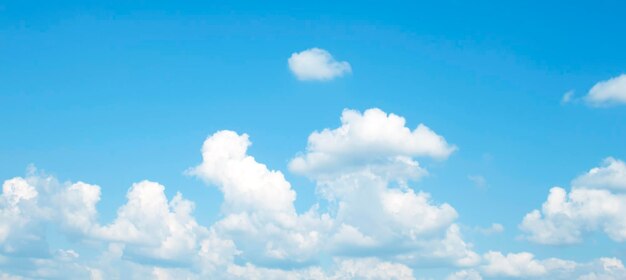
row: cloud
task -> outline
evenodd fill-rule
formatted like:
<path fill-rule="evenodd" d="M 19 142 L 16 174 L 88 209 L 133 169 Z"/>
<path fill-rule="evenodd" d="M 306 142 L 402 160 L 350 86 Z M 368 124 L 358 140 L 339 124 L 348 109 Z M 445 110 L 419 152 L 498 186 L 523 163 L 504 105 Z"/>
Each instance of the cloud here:
<path fill-rule="evenodd" d="M 547 269 L 544 264 L 534 259 L 532 254 L 525 252 L 515 254 L 511 253 L 504 255 L 499 252 L 489 252 L 484 255 L 484 258 L 487 263 L 486 265 L 482 266 L 482 270 L 486 276 L 523 277 L 525 278 L 530 277 L 535 277 L 543 275 L 547 273 Z"/>
<path fill-rule="evenodd" d="M 626 74 L 622 74 L 618 76 L 604 81 L 602 81 L 597 83 L 590 89 L 588 93 L 585 97 L 585 101 L 589 104 L 597 107 L 611 105 L 622 104 L 626 104 Z"/>
<path fill-rule="evenodd" d="M 453 145 L 448 144 L 445 139 L 422 123 L 412 130 L 406 126 L 406 122 L 403 117 L 393 114 L 388 114 L 377 108 L 372 108 L 361 113 L 355 110 L 344 110 L 341 117 L 341 127 L 313 132 L 309 137 L 305 154 L 297 156 L 288 164 L 291 171 L 319 180 L 326 178 L 333 178 L 350 173 L 370 172 L 389 180 L 403 181 L 417 179 L 426 174 L 426 170 L 422 168 L 414 158 L 419 157 L 428 157 L 438 159 L 445 159 L 458 148 Z"/>
<path fill-rule="evenodd" d="M 298 53 L 293 53 L 288 60 L 288 64 L 290 69 L 299 80 L 306 81 L 318 80 L 319 81 L 331 80 L 351 72 L 351 67 L 349 63 L 345 61 L 336 61 L 328 51 L 318 48 L 311 48 Z"/>
<path fill-rule="evenodd" d="M 393 114 L 388 114 L 379 109 L 369 109 L 362 113 L 352 110 L 343 110 L 340 127 L 313 132 L 308 139 L 306 153 L 298 155 L 288 164 L 293 172 L 307 176 L 316 182 L 317 193 L 327 200 L 335 211 L 333 220 L 341 229 L 331 232 L 331 250 L 340 255 L 372 256 L 382 251 L 388 251 L 392 259 L 411 264 L 428 263 L 441 263 L 466 266 L 476 262 L 480 258 L 462 238 L 455 221 L 459 214 L 450 204 L 434 202 L 428 193 L 413 190 L 407 183 L 428 173 L 415 159 L 421 157 L 444 159 L 457 149 L 443 138 L 421 123 L 414 131 L 406 127 L 404 118 Z"/>
<path fill-rule="evenodd" d="M 555 258 L 551 258 L 540 260 L 536 259 L 533 254 L 526 252 L 502 254 L 501 252 L 490 251 L 483 256 L 484 262 L 478 269 L 485 278 L 492 279 L 508 278 L 527 279 L 606 279 L 612 280 L 622 279 L 626 272 L 624 266 L 620 260 L 615 258 L 601 258 L 585 263 L 580 263 L 572 261 Z"/>
<path fill-rule="evenodd" d="M 576 100 L 574 97 L 575 92 L 572 90 L 570 90 L 565 93 L 564 94 L 561 99 L 561 104 L 565 104 L 570 103 Z"/>
<path fill-rule="evenodd" d="M 158 182 L 143 180 L 131 185 L 124 203 L 110 222 L 99 222 L 98 204 L 101 198 L 100 186 L 83 182 L 60 182 L 55 178 L 33 168 L 23 177 L 17 177 L 4 181 L 0 198 L 0 269 L 2 278 L 127 279 L 342 279 L 414 279 L 414 268 L 444 268 L 458 270 L 448 279 L 472 279 L 510 277 L 537 277 L 545 279 L 612 279 L 625 272 L 621 260 L 608 258 L 581 263 L 555 259 L 538 260 L 528 252 L 504 254 L 498 252 L 476 253 L 473 244 L 466 241 L 456 221 L 459 215 L 449 203 L 436 201 L 429 193 L 414 189 L 410 184 L 426 172 L 426 167 L 417 162 L 421 158 L 445 159 L 456 149 L 441 136 L 422 125 L 413 130 L 406 128 L 404 118 L 371 108 L 363 113 L 344 110 L 341 127 L 312 133 L 304 154 L 297 155 L 291 163 L 301 160 L 301 169 L 294 169 L 315 181 L 319 202 L 300 214 L 293 205 L 298 195 L 281 171 L 273 170 L 250 155 L 248 149 L 252 143 L 247 135 L 225 130 L 217 132 L 206 138 L 202 147 L 202 161 L 187 172 L 219 190 L 224 195 L 219 219 L 211 225 L 201 225 L 194 216 L 194 202 L 177 193 L 171 197 L 166 196 L 166 187 Z M 610 192 L 620 188 L 622 161 L 608 158 L 603 165 L 580 176 L 568 198 L 563 189 L 556 189 L 536 218 L 529 218 L 527 233 L 550 239 L 580 239 L 576 232 L 592 229 L 603 230 L 617 241 L 624 237 L 626 224 L 618 214 L 624 212 L 622 194 Z M 55 240 L 67 238 L 68 242 L 48 243 L 51 231 Z M 487 231 L 502 231 L 502 226 L 494 223 Z"/>
<path fill-rule="evenodd" d="M 233 239 L 239 248 L 243 249 L 242 256 L 256 261 L 267 262 L 306 262 L 316 254 L 323 243 L 325 235 L 332 223 L 327 215 L 318 215 L 314 208 L 302 215 L 298 215 L 293 204 L 297 195 L 280 171 L 269 170 L 264 164 L 259 163 L 251 156 L 247 155 L 247 149 L 251 144 L 246 134 L 240 135 L 231 131 L 220 131 L 207 138 L 202 149 L 203 160 L 201 164 L 187 172 L 215 185 L 225 194 L 222 210 L 225 217 L 214 226 L 220 232 Z M 263 239 L 264 243 L 256 242 Z"/>
<path fill-rule="evenodd" d="M 612 192 L 624 190 L 625 166 L 623 162 L 612 158 L 606 158 L 601 167 L 594 168 L 572 181 L 572 189 L 569 193 L 561 187 L 555 187 L 551 189 L 547 199 L 544 203 L 541 210 L 534 210 L 527 214 L 520 225 L 521 229 L 527 233 L 526 238 L 531 241 L 543 244 L 570 244 L 582 242 L 582 237 L 585 232 L 598 231 L 603 231 L 612 239 L 619 242 L 626 241 L 626 218 L 623 214 L 626 210 L 626 194 Z"/>
<path fill-rule="evenodd" d="M 617 191 L 622 191 L 626 190 L 626 164 L 625 162 L 610 157 L 605 159 L 600 167 L 596 167 L 591 169 L 586 173 L 578 177 L 572 181 L 572 188 L 607 189 Z"/>
<path fill-rule="evenodd" d="M 470 280 L 493 279 L 528 279 L 551 280 L 569 280 L 573 279 L 584 280 L 598 279 L 611 280 L 617 280 L 622 279 L 626 272 L 624 266 L 620 260 L 615 258 L 600 258 L 587 262 L 578 262 L 556 258 L 538 259 L 532 254 L 527 252 L 511 253 L 504 254 L 497 251 L 490 251 L 484 254 L 481 264 L 473 268 L 460 270 L 449 275 L 446 280 Z"/>

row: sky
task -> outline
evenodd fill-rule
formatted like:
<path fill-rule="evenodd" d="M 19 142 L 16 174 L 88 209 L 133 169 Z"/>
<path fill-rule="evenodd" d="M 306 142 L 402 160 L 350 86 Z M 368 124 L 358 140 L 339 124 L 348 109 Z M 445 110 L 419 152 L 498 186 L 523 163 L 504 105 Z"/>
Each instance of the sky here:
<path fill-rule="evenodd" d="M 514 2 L 320 1 L 296 3 L 292 1 L 59 1 L 0 1 L 0 279 L 552 279 L 626 279 L 626 70 L 625 3 L 618 1 L 524 1 Z"/>

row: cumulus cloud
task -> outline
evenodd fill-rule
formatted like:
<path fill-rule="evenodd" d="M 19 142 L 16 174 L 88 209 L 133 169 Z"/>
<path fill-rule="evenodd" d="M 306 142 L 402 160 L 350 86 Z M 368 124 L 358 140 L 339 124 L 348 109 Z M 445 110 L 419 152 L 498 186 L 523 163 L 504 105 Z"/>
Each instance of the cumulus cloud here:
<path fill-rule="evenodd" d="M 333 222 L 326 216 L 317 214 L 314 208 L 302 215 L 296 213 L 294 205 L 296 194 L 280 171 L 269 170 L 264 164 L 259 163 L 251 156 L 247 155 L 247 149 L 251 143 L 246 134 L 240 135 L 231 131 L 220 131 L 209 137 L 204 143 L 202 150 L 203 159 L 202 163 L 188 172 L 218 187 L 224 193 L 224 203 L 222 209 L 225 217 L 215 225 L 216 229 L 234 239 L 238 247 L 244 249 L 242 255 L 252 260 L 270 262 L 285 261 L 307 262 L 321 247 L 325 233 Z M 263 239 L 264 243 L 256 242 Z"/>
<path fill-rule="evenodd" d="M 585 97 L 587 103 L 593 106 L 602 106 L 620 104 L 626 104 L 626 74 L 622 74 L 618 76 L 604 81 L 599 82 L 593 86 Z"/>
<path fill-rule="evenodd" d="M 99 222 L 97 206 L 101 198 L 100 186 L 83 182 L 60 182 L 54 177 L 33 169 L 24 176 L 3 181 L 0 203 L 0 277 L 91 279 L 275 279 L 414 279 L 414 269 L 425 267 L 444 267 L 458 269 L 449 279 L 472 279 L 510 277 L 549 279 L 607 279 L 625 273 L 621 260 L 606 258 L 587 263 L 578 263 L 556 259 L 537 260 L 531 253 L 503 254 L 495 251 L 480 256 L 465 239 L 456 221 L 459 214 L 450 204 L 437 201 L 428 193 L 414 189 L 409 184 L 427 171 L 417 160 L 423 158 L 446 159 L 456 148 L 423 124 L 410 131 L 402 117 L 372 109 L 362 113 L 345 110 L 340 127 L 312 133 L 305 153 L 296 156 L 289 166 L 315 181 L 320 203 L 299 214 L 294 205 L 297 194 L 282 172 L 270 168 L 247 153 L 251 142 L 248 135 L 229 131 L 219 131 L 207 137 L 202 147 L 202 162 L 186 172 L 218 188 L 223 195 L 220 219 L 210 225 L 200 225 L 194 216 L 194 203 L 178 193 L 169 198 L 162 183 L 145 180 L 132 184 L 126 195 L 126 200 L 109 223 Z M 528 218 L 529 234 L 556 239 L 581 238 L 573 232 L 597 228 L 619 241 L 625 237 L 626 228 L 618 216 L 623 212 L 624 198 L 611 192 L 619 188 L 623 162 L 608 158 L 604 165 L 579 176 L 569 197 L 558 189 L 536 218 Z M 49 244 L 47 238 L 51 232 L 72 242 Z M 495 223 L 489 230 L 499 231 L 503 228 Z M 570 226 L 581 221 L 583 226 Z"/>
<path fill-rule="evenodd" d="M 587 188 L 591 189 L 595 188 L 600 189 L 608 189 L 617 191 L 622 190 L 626 190 L 626 163 L 620 160 L 609 157 L 604 160 L 601 166 L 592 168 L 586 173 L 578 177 L 572 181 L 572 188 Z"/>
<path fill-rule="evenodd" d="M 386 179 L 404 181 L 411 179 L 416 179 L 427 173 L 414 158 L 417 157 L 427 157 L 439 159 L 445 159 L 456 150 L 456 146 L 448 144 L 444 137 L 437 134 L 422 123 L 412 130 L 406 126 L 406 122 L 403 117 L 393 114 L 388 114 L 376 108 L 366 110 L 362 113 L 355 110 L 344 110 L 341 117 L 341 126 L 334 129 L 326 129 L 312 133 L 309 137 L 306 152 L 294 158 L 289 165 L 291 171 L 321 180 L 355 172 L 367 172 L 382 176 Z"/>
<path fill-rule="evenodd" d="M 336 61 L 328 51 L 318 48 L 311 48 L 297 53 L 293 53 L 288 60 L 288 64 L 290 69 L 299 80 L 306 81 L 316 80 L 320 81 L 329 80 L 339 77 L 351 72 L 351 67 L 349 63 L 345 61 Z"/>
<path fill-rule="evenodd" d="M 607 158 L 600 167 L 594 168 L 572 181 L 572 188 L 569 193 L 562 187 L 553 187 L 550 191 L 547 199 L 542 206 L 541 210 L 534 210 L 527 214 L 520 225 L 521 229 L 526 232 L 526 238 L 531 241 L 543 244 L 570 244 L 582 242 L 584 232 L 602 231 L 615 241 L 622 242 L 626 240 L 626 218 L 623 214 L 626 209 L 626 194 L 614 191 L 623 189 L 626 184 L 624 181 L 625 167 L 622 161 L 611 158 Z"/>
<path fill-rule="evenodd" d="M 490 276 L 519 277 L 535 277 L 543 275 L 547 273 L 547 269 L 543 264 L 536 260 L 532 254 L 525 252 L 515 254 L 511 253 L 504 255 L 501 252 L 492 252 L 485 253 L 484 258 L 487 263 L 481 268 L 485 275 Z"/>

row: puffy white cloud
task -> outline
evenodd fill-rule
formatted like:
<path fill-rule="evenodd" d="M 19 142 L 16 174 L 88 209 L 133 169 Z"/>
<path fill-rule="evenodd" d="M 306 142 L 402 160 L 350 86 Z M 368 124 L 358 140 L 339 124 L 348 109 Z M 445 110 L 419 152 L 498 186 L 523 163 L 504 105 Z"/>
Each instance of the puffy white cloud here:
<path fill-rule="evenodd" d="M 555 187 L 551 190 L 547 200 L 543 205 L 541 211 L 534 210 L 526 215 L 521 223 L 520 228 L 528 233 L 527 238 L 531 241 L 544 244 L 569 244 L 581 242 L 583 232 L 602 230 L 612 239 L 620 242 L 626 240 L 626 218 L 623 214 L 626 209 L 626 195 L 614 194 L 606 190 L 592 189 L 574 189 L 568 194 L 563 188 Z"/>
<path fill-rule="evenodd" d="M 615 104 L 626 104 L 626 74 L 622 74 L 618 76 L 604 81 L 599 82 L 592 87 L 585 98 L 586 102 L 593 106 L 603 106 Z"/>
<path fill-rule="evenodd" d="M 572 181 L 572 188 L 590 188 L 618 190 L 626 190 L 626 164 L 625 162 L 610 157 L 605 159 L 600 167 L 595 167 L 591 169 L 586 173 L 578 177 Z"/>
<path fill-rule="evenodd" d="M 208 229 L 198 225 L 191 213 L 194 207 L 192 202 L 184 199 L 179 192 L 169 203 L 164 193 L 164 186 L 154 182 L 143 181 L 133 185 L 127 194 L 128 202 L 118 210 L 117 217 L 111 224 L 97 228 L 92 233 L 94 237 L 113 242 L 120 242 L 126 244 L 125 253 L 128 257 L 139 256 L 145 258 L 152 258 L 164 261 L 171 261 L 177 263 L 189 261 L 190 257 L 194 256 L 200 247 L 200 240 L 208 234 Z"/>
<path fill-rule="evenodd" d="M 534 210 L 527 214 L 520 225 L 521 229 L 527 233 L 527 238 L 531 241 L 544 244 L 569 244 L 581 242 L 583 233 L 600 230 L 606 233 L 611 239 L 621 242 L 626 240 L 626 218 L 623 214 L 626 209 L 626 194 L 611 192 L 615 190 L 623 190 L 626 185 L 625 166 L 623 162 L 609 157 L 604 161 L 603 166 L 594 168 L 572 181 L 572 190 L 568 193 L 564 188 L 556 187 L 551 189 L 547 199 L 544 203 L 541 210 Z"/>
<path fill-rule="evenodd" d="M 3 190 L 0 196 L 0 253 L 43 257 L 50 254 L 45 237 L 45 227 L 50 224 L 59 224 L 65 229 L 67 234 L 82 233 L 91 227 L 96 215 L 95 204 L 100 198 L 99 187 L 81 182 L 60 184 L 54 177 L 38 172 L 31 167 L 26 177 L 17 177 L 3 182 Z"/>
<path fill-rule="evenodd" d="M 311 48 L 298 53 L 293 53 L 288 60 L 288 64 L 290 69 L 299 80 L 307 81 L 312 80 L 330 80 L 351 72 L 351 67 L 349 63 L 345 61 L 336 61 L 328 51 L 318 48 Z"/>
<path fill-rule="evenodd" d="M 314 132 L 309 136 L 306 153 L 296 157 L 290 162 L 289 167 L 291 171 L 320 180 L 342 176 L 349 173 L 367 171 L 391 180 L 403 181 L 418 178 L 427 173 L 414 158 L 419 157 L 427 157 L 444 159 L 457 149 L 454 145 L 449 145 L 443 137 L 437 134 L 425 125 L 420 124 L 413 130 L 407 127 L 404 118 L 394 114 L 388 114 L 376 108 L 366 110 L 362 113 L 354 110 L 344 110 L 341 117 L 341 127 L 334 129 L 325 129 L 320 132 Z"/>
<path fill-rule="evenodd" d="M 523 277 L 535 277 L 547 274 L 547 269 L 543 264 L 536 260 L 532 254 L 525 252 L 515 254 L 511 253 L 507 254 L 506 256 L 499 252 L 490 251 L 484 255 L 484 259 L 488 263 L 481 268 L 487 276 Z"/>
<path fill-rule="evenodd" d="M 241 257 L 256 261 L 267 262 L 306 262 L 320 250 L 327 231 L 332 222 L 327 216 L 317 214 L 314 208 L 302 215 L 297 214 L 293 204 L 297 196 L 280 171 L 269 170 L 265 165 L 258 162 L 246 153 L 250 143 L 246 134 L 240 135 L 231 131 L 220 131 L 207 138 L 202 149 L 203 160 L 201 164 L 189 170 L 189 174 L 195 175 L 216 186 L 224 193 L 224 203 L 222 209 L 225 217 L 214 225 L 215 229 L 233 239 L 243 252 Z M 265 240 L 262 244 L 257 240 Z"/>
<path fill-rule="evenodd" d="M 99 186 L 81 182 L 60 183 L 53 177 L 32 171 L 27 176 L 5 180 L 0 197 L 0 270 L 7 272 L 2 277 L 24 276 L 33 278 L 108 279 L 205 279 L 209 277 L 226 279 L 414 279 L 413 269 L 437 266 L 464 268 L 450 275 L 448 279 L 472 279 L 508 277 L 547 279 L 617 279 L 626 272 L 620 260 L 605 257 L 585 264 L 557 259 L 536 259 L 529 253 L 505 254 L 491 251 L 481 257 L 464 238 L 456 221 L 458 214 L 450 204 L 435 201 L 428 193 L 410 188 L 409 183 L 427 172 L 417 162 L 419 156 L 445 160 L 456 148 L 423 124 L 410 131 L 401 117 L 373 109 L 364 112 L 344 111 L 341 127 L 311 134 L 306 152 L 291 161 L 291 169 L 314 179 L 324 208 L 314 205 L 307 211 L 298 214 L 294 206 L 296 192 L 280 171 L 272 170 L 248 154 L 251 143 L 247 135 L 228 131 L 217 132 L 206 139 L 202 148 L 202 162 L 187 172 L 218 188 L 224 195 L 220 220 L 206 227 L 198 224 L 193 215 L 194 203 L 177 194 L 169 199 L 165 194 L 165 186 L 155 182 L 143 181 L 133 184 L 127 193 L 127 202 L 119 208 L 113 221 L 102 225 L 98 220 L 97 204 L 101 195 Z M 557 240 L 580 241 L 583 231 L 602 230 L 617 241 L 626 238 L 626 223 L 619 214 L 624 213 L 625 195 L 611 191 L 622 190 L 623 162 L 609 158 L 604 164 L 575 179 L 570 194 L 560 188 L 554 188 L 543 208 L 530 213 L 521 225 L 531 240 L 547 243 Z M 57 229 L 75 243 L 63 248 L 47 244 L 45 232 Z M 502 225 L 495 224 L 484 231 L 502 231 Z"/>

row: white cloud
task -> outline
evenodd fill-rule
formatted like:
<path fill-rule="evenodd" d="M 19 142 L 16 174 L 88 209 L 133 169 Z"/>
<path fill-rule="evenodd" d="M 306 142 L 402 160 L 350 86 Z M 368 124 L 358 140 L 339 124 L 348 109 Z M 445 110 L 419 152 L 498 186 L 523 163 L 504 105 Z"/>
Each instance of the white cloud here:
<path fill-rule="evenodd" d="M 623 190 L 626 185 L 624 173 L 625 167 L 623 162 L 609 157 L 604 161 L 603 166 L 594 168 L 572 181 L 572 190 L 568 193 L 564 188 L 556 187 L 551 189 L 548 197 L 541 210 L 534 210 L 527 214 L 520 225 L 521 229 L 527 233 L 526 238 L 531 241 L 544 244 L 569 244 L 581 242 L 584 232 L 603 231 L 612 239 L 619 242 L 626 241 L 626 218 L 623 214 L 626 210 L 626 194 L 611 192 L 615 190 Z"/>
<path fill-rule="evenodd" d="M 336 61 L 328 51 L 318 48 L 311 48 L 297 53 L 293 53 L 288 60 L 288 64 L 290 69 L 299 80 L 307 81 L 314 80 L 321 80 L 319 81 L 330 80 L 339 77 L 351 72 L 351 67 L 349 63 L 345 61 Z"/>
<path fill-rule="evenodd" d="M 608 80 L 599 82 L 592 87 L 589 92 L 585 99 L 587 103 L 593 106 L 603 106 L 617 104 L 626 104 L 626 73 L 615 77 Z"/>
<path fill-rule="evenodd" d="M 133 185 L 127 194 L 128 202 L 119 208 L 116 219 L 111 224 L 94 229 L 91 235 L 95 238 L 100 238 L 112 242 L 120 242 L 126 244 L 124 254 L 130 258 L 135 257 L 150 258 L 162 261 L 168 261 L 176 263 L 189 262 L 194 255 L 200 250 L 200 240 L 208 235 L 208 229 L 198 225 L 191 213 L 194 207 L 193 202 L 184 199 L 179 192 L 169 203 L 164 193 L 165 187 L 157 183 L 148 181 L 143 181 Z"/>
<path fill-rule="evenodd" d="M 494 252 L 492 251 L 485 254 L 484 258 L 487 264 L 481 267 L 484 274 L 491 277 L 495 276 L 514 277 L 535 277 L 544 275 L 547 273 L 547 269 L 543 264 L 536 260 L 532 254 L 524 252 L 515 254 L 511 253 L 507 254 L 506 256 L 499 252 Z"/>
<path fill-rule="evenodd" d="M 202 162 L 187 172 L 217 187 L 224 195 L 220 220 L 206 227 L 198 223 L 193 215 L 194 203 L 178 193 L 169 199 L 165 194 L 165 186 L 148 180 L 133 184 L 127 193 L 127 199 L 110 223 L 100 224 L 96 205 L 101 199 L 100 186 L 81 182 L 58 182 L 55 178 L 33 170 L 26 176 L 5 180 L 0 197 L 0 268 L 2 277 L 93 279 L 205 279 L 209 277 L 226 279 L 414 279 L 414 268 L 429 267 L 463 268 L 448 279 L 476 279 L 495 277 L 536 277 L 542 279 L 615 279 L 626 272 L 620 260 L 608 258 L 582 263 L 553 259 L 538 260 L 530 253 L 506 254 L 490 252 L 481 256 L 475 252 L 472 244 L 465 241 L 456 220 L 459 215 L 450 204 L 435 201 L 427 192 L 415 190 L 408 185 L 426 170 L 417 163 L 417 157 L 446 158 L 456 149 L 424 125 L 412 130 L 405 127 L 404 118 L 373 109 L 363 112 L 345 111 L 341 127 L 311 134 L 306 153 L 297 157 L 306 168 L 296 170 L 315 180 L 320 197 L 328 206 L 322 209 L 316 205 L 299 214 L 294 207 L 296 192 L 280 171 L 272 170 L 248 154 L 249 140 L 247 135 L 228 131 L 217 132 L 206 139 L 202 149 Z M 574 180 L 575 188 L 568 194 L 562 189 L 555 189 L 541 211 L 522 223 L 530 238 L 577 241 L 585 230 L 602 230 L 618 241 L 626 238 L 626 222 L 618 214 L 624 212 L 624 196 L 610 192 L 621 188 L 623 162 L 608 158 L 602 167 L 594 169 Z M 46 233 L 54 229 L 74 242 L 63 248 L 47 243 Z M 486 231 L 501 232 L 502 225 L 494 224 Z M 312 154 L 323 154 L 324 160 L 315 159 Z M 332 166 L 341 167 L 330 172 Z"/>
<path fill-rule="evenodd" d="M 447 158 L 456 148 L 423 124 L 412 130 L 406 127 L 404 118 L 375 109 L 370 109 L 362 113 L 352 110 L 344 110 L 339 128 L 322 130 L 309 135 L 306 153 L 295 157 L 289 164 L 290 170 L 316 180 L 318 194 L 333 204 L 335 223 L 341 227 L 332 233 L 332 250 L 338 254 L 351 254 L 370 255 L 381 250 L 397 251 L 395 259 L 405 263 L 442 263 L 464 266 L 477 262 L 479 258 L 471 249 L 471 245 L 464 242 L 455 223 L 458 214 L 450 204 L 434 202 L 428 193 L 415 191 L 408 186 L 408 181 L 417 179 L 426 174 L 426 170 L 420 166 L 414 157 Z"/>
<path fill-rule="evenodd" d="M 623 279 L 626 272 L 623 264 L 619 259 L 613 258 L 602 258 L 596 259 L 590 262 L 582 263 L 555 258 L 550 258 L 541 260 L 535 258 L 533 254 L 526 252 L 502 254 L 501 252 L 490 251 L 483 256 L 484 263 L 476 269 L 484 277 L 488 279 L 500 279 L 504 278 L 525 279 L 538 279 L 551 280 L 560 279 L 564 280 L 577 279 L 595 279 L 618 280 Z"/>
<path fill-rule="evenodd" d="M 625 162 L 610 157 L 605 159 L 600 167 L 595 167 L 591 169 L 586 173 L 578 177 L 572 181 L 572 188 L 591 188 L 617 190 L 626 190 L 626 164 Z"/>
<path fill-rule="evenodd" d="M 626 209 L 626 195 L 614 194 L 606 190 L 592 189 L 572 189 L 569 194 L 563 188 L 555 187 L 551 190 L 547 200 L 543 205 L 541 210 L 534 210 L 525 216 L 520 226 L 527 234 L 527 238 L 531 241 L 544 244 L 569 244 L 582 242 L 582 233 L 599 230 L 604 231 L 611 239 L 621 242 L 626 240 L 626 218 L 623 214 Z"/>
<path fill-rule="evenodd" d="M 243 250 L 242 256 L 256 261 L 267 262 L 306 262 L 318 252 L 332 222 L 328 217 L 318 215 L 314 208 L 302 215 L 298 215 L 293 204 L 297 196 L 280 171 L 269 170 L 264 164 L 259 163 L 251 156 L 247 155 L 247 149 L 251 144 L 246 134 L 240 135 L 231 131 L 220 131 L 207 138 L 202 149 L 203 160 L 201 164 L 187 172 L 215 185 L 224 193 L 224 203 L 222 209 L 225 217 L 214 226 L 216 230 L 234 240 L 238 247 Z M 263 244 L 257 241 L 264 240 Z"/>
<path fill-rule="evenodd" d="M 413 130 L 405 126 L 406 122 L 404 118 L 394 114 L 388 114 L 376 108 L 366 110 L 362 113 L 354 110 L 344 110 L 341 117 L 341 126 L 335 129 L 325 129 L 320 132 L 314 132 L 309 136 L 306 154 L 295 157 L 289 164 L 290 170 L 322 181 L 326 177 L 335 177 L 353 172 L 367 171 L 389 179 L 403 181 L 422 177 L 426 172 L 413 157 L 428 157 L 440 159 L 444 159 L 457 149 L 454 145 L 449 145 L 443 137 L 437 134 L 425 125 L 420 124 Z"/>

